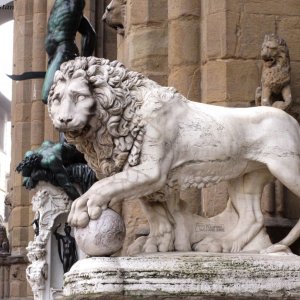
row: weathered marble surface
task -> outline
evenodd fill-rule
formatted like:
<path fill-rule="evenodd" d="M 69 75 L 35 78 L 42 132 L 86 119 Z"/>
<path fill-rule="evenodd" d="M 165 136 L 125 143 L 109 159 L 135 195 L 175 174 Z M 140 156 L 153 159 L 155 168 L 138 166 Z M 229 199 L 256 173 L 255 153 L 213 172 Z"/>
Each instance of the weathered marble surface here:
<path fill-rule="evenodd" d="M 220 107 L 189 101 L 173 88 L 163 87 L 140 74 L 126 69 L 121 63 L 93 57 L 78 57 L 74 60 L 63 64 L 57 73 L 48 100 L 49 113 L 55 127 L 65 133 L 67 140 L 83 152 L 88 163 L 100 179 L 89 190 L 74 201 L 68 219 L 73 226 L 84 227 L 92 220 L 99 218 L 103 210 L 118 202 L 139 198 L 150 224 L 150 233 L 148 237 L 139 239 L 131 248 L 131 253 L 180 251 L 235 252 L 243 251 L 255 238 L 263 228 L 263 217 L 260 206 L 261 197 L 264 186 L 275 177 L 294 193 L 300 197 L 300 129 L 296 120 L 281 110 L 269 107 L 235 108 Z M 189 212 L 180 197 L 180 190 L 192 187 L 200 188 L 221 182 L 228 181 L 230 200 L 238 218 L 234 225 L 230 216 L 225 222 L 233 226 L 232 230 L 217 237 L 209 235 L 194 239 L 195 217 Z M 288 236 L 277 244 L 268 248 L 265 252 L 288 251 L 288 247 L 300 236 L 300 222 L 298 222 Z M 257 248 L 264 249 L 264 245 L 258 243 Z"/>
<path fill-rule="evenodd" d="M 122 248 L 126 232 L 125 225 L 123 220 L 121 216 L 114 211 L 110 209 L 104 210 L 99 219 L 95 220 L 91 220 L 88 225 L 84 228 L 75 228 L 75 238 L 77 242 L 78 246 L 83 252 L 89 256 L 109 256 L 115 253 Z"/>
<path fill-rule="evenodd" d="M 65 274 L 64 293 L 67 299 L 84 299 L 84 295 L 95 296 L 123 295 L 128 296 L 181 296 L 203 296 L 207 295 L 214 296 L 249 297 L 254 296 L 258 299 L 273 297 L 283 298 L 299 295 L 300 291 L 300 259 L 295 256 L 240 254 L 217 254 L 195 253 L 170 253 L 166 254 L 152 254 L 134 257 L 89 258 L 77 262 L 69 272 Z"/>

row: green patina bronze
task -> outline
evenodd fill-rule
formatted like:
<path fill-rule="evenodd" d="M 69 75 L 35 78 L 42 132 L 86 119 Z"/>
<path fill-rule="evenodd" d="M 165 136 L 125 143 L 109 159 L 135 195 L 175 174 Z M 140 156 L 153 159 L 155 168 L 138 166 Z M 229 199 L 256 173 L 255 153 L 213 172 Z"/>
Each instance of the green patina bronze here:
<path fill-rule="evenodd" d="M 31 71 L 18 75 L 6 75 L 11 79 L 19 81 L 37 78 L 45 78 L 42 91 L 42 101 L 47 104 L 48 93 L 49 93 L 55 73 L 60 67 L 62 63 L 72 59 L 79 55 L 79 51 L 75 41 L 77 31 L 82 35 L 81 44 L 81 56 L 91 56 L 95 48 L 96 38 L 96 34 L 94 29 L 86 17 L 83 16 L 83 10 L 85 6 L 85 0 L 56 0 L 50 14 L 48 21 L 47 35 L 45 41 L 45 48 L 49 58 L 47 72 L 41 71 Z"/>
<path fill-rule="evenodd" d="M 75 147 L 66 143 L 56 143 L 49 141 L 44 141 L 41 146 L 35 150 L 27 151 L 23 159 L 19 164 L 16 169 L 18 172 L 22 172 L 23 180 L 23 185 L 28 189 L 32 189 L 37 185 L 39 181 L 44 181 L 49 182 L 54 185 L 62 187 L 69 197 L 73 200 L 79 197 L 79 193 L 74 184 L 77 184 L 80 188 L 82 192 L 85 192 L 96 180 L 95 174 L 87 165 L 81 153 L 77 151 Z"/>
<path fill-rule="evenodd" d="M 48 22 L 48 29 L 45 41 L 45 48 L 49 57 L 48 66 L 42 90 L 42 99 L 44 103 L 47 103 L 48 94 L 52 84 L 55 73 L 63 62 L 73 59 L 80 54 L 76 45 L 75 40 L 77 31 L 82 35 L 81 52 L 81 56 L 91 56 L 95 47 L 96 34 L 91 24 L 83 15 L 83 11 L 85 4 L 85 0 L 56 0 L 50 14 Z"/>
<path fill-rule="evenodd" d="M 48 21 L 48 27 L 45 42 L 45 48 L 49 57 L 47 72 L 26 72 L 21 75 L 15 75 L 9 76 L 15 80 L 22 80 L 45 77 L 42 92 L 42 101 L 47 104 L 48 94 L 54 78 L 55 73 L 60 67 L 62 63 L 72 59 L 79 55 L 79 51 L 75 42 L 77 31 L 82 35 L 81 44 L 81 56 L 91 56 L 95 48 L 96 34 L 91 24 L 83 15 L 85 4 L 85 0 L 56 0 L 52 8 Z M 46 181 L 63 188 L 70 198 L 74 200 L 80 196 L 74 184 L 80 187 L 81 191 L 84 192 L 96 181 L 95 173 L 87 166 L 82 154 L 79 153 L 74 146 L 66 143 L 54 143 L 50 141 L 45 141 L 38 149 L 26 152 L 24 159 L 20 163 L 17 168 L 17 172 L 22 172 L 22 176 L 24 177 L 23 184 L 27 189 L 31 189 L 35 187 L 39 181 Z"/>

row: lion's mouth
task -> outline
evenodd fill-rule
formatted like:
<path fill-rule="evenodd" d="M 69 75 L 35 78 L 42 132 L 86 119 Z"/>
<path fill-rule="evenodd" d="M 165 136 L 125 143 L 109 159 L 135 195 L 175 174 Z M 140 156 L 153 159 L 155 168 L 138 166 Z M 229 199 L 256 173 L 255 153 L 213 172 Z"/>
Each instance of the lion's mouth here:
<path fill-rule="evenodd" d="M 66 132 L 68 136 L 72 138 L 76 138 L 80 136 L 84 136 L 85 135 L 90 131 L 91 127 L 90 125 L 87 125 L 81 129 L 71 130 L 67 130 Z"/>
<path fill-rule="evenodd" d="M 117 24 L 119 25 L 114 27 L 118 34 L 122 34 L 120 35 L 124 34 L 124 32 L 125 30 L 123 25 L 121 24 Z"/>
<path fill-rule="evenodd" d="M 71 138 L 77 138 L 77 137 L 85 135 L 90 131 L 91 127 L 90 125 L 86 125 L 86 126 L 82 128 L 78 128 L 74 129 L 66 127 L 62 128 L 63 127 L 57 128 L 60 132 L 62 132 Z"/>
<path fill-rule="evenodd" d="M 113 21 L 111 18 L 105 18 L 105 22 L 111 27 L 116 30 L 118 34 L 124 34 L 125 29 L 124 28 L 124 24 L 123 26 L 122 22 Z"/>
<path fill-rule="evenodd" d="M 268 66 L 272 66 L 275 62 L 275 58 L 274 57 L 264 56 L 262 57 L 264 61 Z"/>

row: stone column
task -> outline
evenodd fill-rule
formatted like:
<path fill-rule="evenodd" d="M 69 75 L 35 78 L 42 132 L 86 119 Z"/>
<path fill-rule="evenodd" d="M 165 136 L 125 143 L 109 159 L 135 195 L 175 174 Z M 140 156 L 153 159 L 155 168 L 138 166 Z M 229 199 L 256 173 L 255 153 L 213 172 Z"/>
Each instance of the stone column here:
<path fill-rule="evenodd" d="M 162 0 L 157 1 L 149 0 L 131 0 L 127 2 L 125 21 L 125 32 L 123 36 L 118 33 L 118 60 L 124 63 L 127 68 L 140 72 L 152 79 L 163 85 L 167 85 L 168 81 L 168 0 Z M 146 219 L 137 200 L 123 202 L 122 210 L 127 232 L 122 254 L 126 254 L 127 247 L 133 242 L 136 237 L 149 233 L 149 230 Z"/>
<path fill-rule="evenodd" d="M 168 15 L 168 1 L 166 0 L 155 1 L 147 0 L 134 0 L 130 1 L 127 1 L 127 12 L 125 20 L 125 33 L 124 37 L 118 36 L 119 47 L 118 50 L 118 58 L 129 68 L 144 74 L 163 85 L 167 85 L 168 63 L 167 54 L 168 56 L 168 25 L 167 21 Z"/>
<path fill-rule="evenodd" d="M 106 6 L 110 3 L 110 0 L 97 0 L 95 4 L 95 29 L 97 33 L 97 38 L 95 56 L 102 58 L 106 58 L 112 61 L 117 59 L 117 36 L 116 31 L 107 25 L 102 21 L 102 17 L 105 11 Z"/>
<path fill-rule="evenodd" d="M 12 107 L 12 155 L 11 168 L 12 210 L 9 219 L 9 230 L 11 245 L 11 252 L 12 256 L 22 255 L 25 258 L 25 248 L 28 244 L 30 233 L 30 203 L 28 193 L 22 186 L 22 177 L 15 172 L 16 164 L 22 160 L 24 153 L 31 147 L 31 139 L 30 135 L 31 129 L 31 81 L 13 82 Z M 33 32 L 33 8 L 34 0 L 23 1 L 18 0 L 14 2 L 14 17 L 15 21 L 14 30 L 14 63 L 13 74 L 19 74 L 32 69 L 32 54 Z M 25 279 L 25 271 L 26 265 L 22 264 L 17 264 L 10 267 L 10 285 L 9 295 L 12 297 L 18 297 L 27 296 L 27 283 Z"/>
<path fill-rule="evenodd" d="M 53 125 L 45 126 L 46 107 L 41 101 L 41 92 L 43 81 L 42 79 L 36 79 L 16 82 L 13 82 L 12 111 L 12 151 L 11 174 L 11 192 L 12 210 L 9 219 L 9 230 L 12 250 L 11 251 L 12 257 L 24 257 L 23 264 L 17 263 L 10 268 L 10 297 L 26 297 L 32 294 L 25 278 L 26 247 L 31 239 L 33 239 L 33 232 L 31 226 L 33 215 L 31 208 L 31 199 L 30 194 L 22 185 L 22 176 L 16 173 L 15 169 L 17 165 L 22 159 L 26 151 L 38 147 L 45 138 L 47 131 L 52 131 Z M 14 34 L 14 63 L 13 74 L 20 74 L 27 71 L 42 71 L 46 69 L 46 56 L 44 46 L 44 39 L 46 30 L 47 18 L 47 0 L 16 0 L 14 3 L 14 17 L 15 21 Z"/>
<path fill-rule="evenodd" d="M 32 70 L 37 71 L 46 70 L 46 54 L 44 44 L 45 35 L 47 24 L 47 0 L 34 0 L 33 11 L 33 32 L 32 55 Z M 36 79 L 32 81 L 32 91 L 31 114 L 31 149 L 39 147 L 44 140 L 44 134 L 45 105 L 41 99 L 41 94 L 43 83 L 43 79 Z"/>
<path fill-rule="evenodd" d="M 200 10 L 201 2 L 197 0 L 192 0 L 188 1 L 182 0 L 168 0 L 168 19 L 169 23 L 168 28 L 168 64 L 169 70 L 168 85 L 173 86 L 188 99 L 200 102 L 201 97 L 200 86 L 200 42 Z"/>
<path fill-rule="evenodd" d="M 12 193 L 12 211 L 10 216 L 9 225 L 10 234 L 12 243 L 12 254 L 23 254 L 25 251 L 24 247 L 28 244 L 28 226 L 29 222 L 28 218 L 30 201 L 27 193 L 22 186 L 22 177 L 15 172 L 16 165 L 21 161 L 25 152 L 31 148 L 31 93 L 32 81 L 13 82 L 12 109 L 12 157 L 11 182 L 13 190 Z M 32 69 L 32 53 L 33 31 L 33 0 L 24 1 L 20 0 L 14 3 L 15 7 L 14 16 L 15 20 L 14 37 L 14 63 L 13 74 L 19 74 Z"/>
<path fill-rule="evenodd" d="M 184 0 L 168 0 L 168 67 L 169 71 L 168 78 L 168 85 L 174 87 L 187 98 L 199 102 L 201 99 L 200 84 L 201 86 L 201 73 L 200 50 L 200 10 L 201 2 L 197 0 L 186 1 Z M 192 212 L 197 213 L 201 211 L 201 191 L 194 188 L 192 188 L 181 192 L 181 198 L 187 202 L 189 208 Z"/>
<path fill-rule="evenodd" d="M 202 9 L 202 58 L 203 64 L 202 87 L 202 96 L 203 102 L 212 104 L 228 106 L 241 107 L 249 106 L 254 97 L 255 91 L 260 79 L 260 73 L 259 68 L 261 64 L 256 61 L 259 56 L 261 43 L 266 32 L 273 32 L 275 16 L 247 13 L 247 7 L 252 5 L 239 0 L 227 1 L 215 1 L 205 0 L 201 1 Z M 263 0 L 258 2 L 265 3 Z M 269 7 L 271 5 L 264 4 Z"/>

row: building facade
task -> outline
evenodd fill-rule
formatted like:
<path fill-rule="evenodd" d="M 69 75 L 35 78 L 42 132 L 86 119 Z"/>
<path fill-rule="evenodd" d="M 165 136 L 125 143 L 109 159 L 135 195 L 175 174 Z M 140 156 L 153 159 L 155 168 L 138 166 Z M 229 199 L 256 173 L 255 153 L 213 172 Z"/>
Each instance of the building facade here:
<path fill-rule="evenodd" d="M 86 0 L 85 15 L 90 20 L 97 32 L 97 44 L 95 56 L 121 60 L 128 68 L 142 73 L 163 85 L 173 86 L 189 99 L 205 103 L 235 107 L 245 107 L 253 105 L 256 89 L 260 84 L 262 64 L 260 55 L 261 47 L 265 34 L 276 33 L 286 41 L 290 50 L 292 73 L 292 84 L 293 110 L 296 116 L 300 109 L 300 2 L 295 0 L 133 0 L 121 1 L 124 9 L 124 32 L 118 33 L 104 24 L 101 19 L 109 0 Z M 11 247 L 11 258 L 6 260 L 4 270 L 0 275 L 0 279 L 4 284 L 0 285 L 0 296 L 29 299 L 33 296 L 25 278 L 26 260 L 26 247 L 33 238 L 31 200 L 33 193 L 23 189 L 21 175 L 16 173 L 15 169 L 27 150 L 36 148 L 45 140 L 58 141 L 58 135 L 48 117 L 47 107 L 41 102 L 42 79 L 13 82 L 12 117 L 12 157 L 10 177 L 10 194 L 11 210 L 9 218 L 9 235 Z M 14 74 L 20 74 L 26 71 L 45 71 L 47 66 L 47 60 L 44 44 L 47 26 L 47 20 L 54 0 L 14 0 Z M 190 209 L 206 216 L 215 215 L 224 209 L 227 199 L 226 184 L 221 184 L 203 191 L 189 190 L 181 195 L 183 199 L 188 199 L 192 204 Z M 147 223 L 136 200 L 122 204 L 122 212 L 127 228 L 127 235 L 122 254 L 126 254 L 126 248 L 138 236 L 147 234 Z M 284 218 L 291 220 L 300 217 L 300 204 L 294 195 L 285 189 L 284 194 Z M 275 196 L 266 195 L 263 200 L 267 203 L 273 201 Z M 272 226 L 283 227 L 279 220 L 275 218 Z M 276 211 L 269 214 L 276 216 Z"/>

